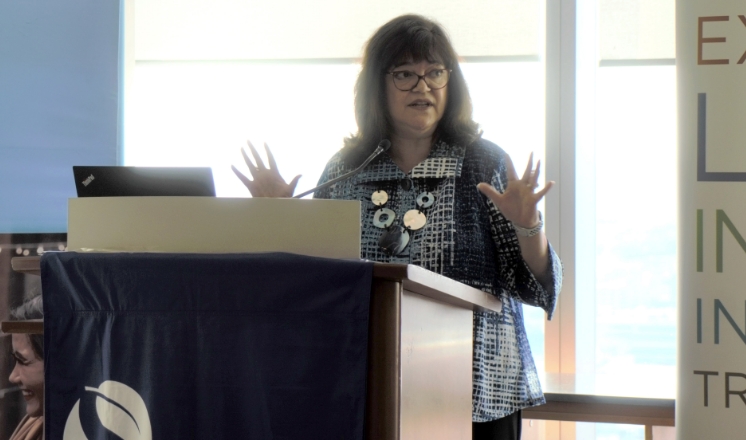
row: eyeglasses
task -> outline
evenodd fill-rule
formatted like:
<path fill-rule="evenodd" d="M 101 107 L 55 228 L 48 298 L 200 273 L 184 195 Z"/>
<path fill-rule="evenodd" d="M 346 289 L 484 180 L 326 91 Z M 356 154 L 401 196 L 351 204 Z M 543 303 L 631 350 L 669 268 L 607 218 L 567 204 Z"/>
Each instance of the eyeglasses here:
<path fill-rule="evenodd" d="M 387 74 L 392 76 L 394 85 L 398 90 L 405 91 L 410 91 L 417 87 L 420 80 L 424 80 L 428 87 L 435 90 L 444 88 L 447 84 L 449 80 L 451 71 L 450 69 L 435 69 L 425 73 L 425 75 L 419 75 L 411 71 L 404 70 L 387 72 Z"/>

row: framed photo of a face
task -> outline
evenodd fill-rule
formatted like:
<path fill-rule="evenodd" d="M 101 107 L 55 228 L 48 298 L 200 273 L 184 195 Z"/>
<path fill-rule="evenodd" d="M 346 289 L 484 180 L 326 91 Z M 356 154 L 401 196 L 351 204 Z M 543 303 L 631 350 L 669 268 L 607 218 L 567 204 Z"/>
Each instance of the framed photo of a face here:
<path fill-rule="evenodd" d="M 36 256 L 49 251 L 64 251 L 66 247 L 67 233 L 48 233 L 40 234 L 27 233 L 23 234 L 0 234 L 0 321 L 9 320 L 11 311 L 30 299 L 41 294 L 41 277 L 13 272 L 11 264 L 12 257 Z M 34 400 L 33 391 L 24 389 L 31 387 L 32 383 L 23 384 L 24 381 L 29 382 L 28 374 L 13 374 L 14 368 L 19 361 L 14 349 L 30 359 L 22 358 L 22 362 L 33 367 L 33 350 L 25 350 L 19 347 L 19 341 L 13 341 L 13 336 L 0 333 L 0 439 L 9 438 L 13 431 L 30 408 L 37 413 L 39 409 L 34 406 L 39 399 Z"/>

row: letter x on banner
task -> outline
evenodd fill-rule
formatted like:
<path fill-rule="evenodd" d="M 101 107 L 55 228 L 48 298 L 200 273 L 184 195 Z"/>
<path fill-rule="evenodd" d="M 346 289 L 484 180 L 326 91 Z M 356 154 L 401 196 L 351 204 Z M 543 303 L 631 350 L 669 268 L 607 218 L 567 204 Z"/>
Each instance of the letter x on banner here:
<path fill-rule="evenodd" d="M 44 254 L 41 260 L 45 322 L 45 419 L 46 439 L 314 439 L 362 439 L 366 380 L 368 312 L 372 272 L 372 263 L 334 260 L 286 254 L 89 254 L 61 252 Z"/>

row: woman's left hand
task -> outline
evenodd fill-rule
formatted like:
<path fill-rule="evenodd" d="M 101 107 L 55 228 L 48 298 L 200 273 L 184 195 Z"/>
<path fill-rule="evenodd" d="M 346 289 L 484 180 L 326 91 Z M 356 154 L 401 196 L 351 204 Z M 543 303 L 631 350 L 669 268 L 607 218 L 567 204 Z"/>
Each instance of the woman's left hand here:
<path fill-rule="evenodd" d="M 539 222 L 539 216 L 537 208 L 537 204 L 551 188 L 554 184 L 554 181 L 547 182 L 543 188 L 537 192 L 541 163 L 537 161 L 535 169 L 533 162 L 533 152 L 530 156 L 523 176 L 519 179 L 510 157 L 506 155 L 506 162 L 508 181 L 507 186 L 502 194 L 491 185 L 483 182 L 476 187 L 493 202 L 505 218 L 517 226 L 528 229 L 535 227 Z"/>
<path fill-rule="evenodd" d="M 297 175 L 287 184 L 280 174 L 275 160 L 267 144 L 264 144 L 268 162 L 268 166 L 265 165 L 258 152 L 251 142 L 247 141 L 248 146 L 256 163 L 252 162 L 245 150 L 241 149 L 242 155 L 252 177 L 252 180 L 242 173 L 234 166 L 231 167 L 236 176 L 240 179 L 254 197 L 281 197 L 288 198 L 292 197 L 296 186 L 301 176 Z"/>

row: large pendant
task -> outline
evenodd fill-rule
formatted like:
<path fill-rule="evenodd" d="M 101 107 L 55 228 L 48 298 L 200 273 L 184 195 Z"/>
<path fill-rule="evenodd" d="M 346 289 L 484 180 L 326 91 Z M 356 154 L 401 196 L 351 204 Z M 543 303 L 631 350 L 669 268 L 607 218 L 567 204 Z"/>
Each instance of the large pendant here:
<path fill-rule="evenodd" d="M 397 225 L 389 227 L 385 230 L 379 239 L 378 244 L 387 255 L 391 256 L 395 256 L 401 253 L 408 245 L 410 238 L 408 231 L 402 226 Z"/>

